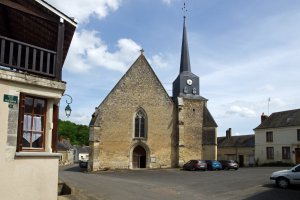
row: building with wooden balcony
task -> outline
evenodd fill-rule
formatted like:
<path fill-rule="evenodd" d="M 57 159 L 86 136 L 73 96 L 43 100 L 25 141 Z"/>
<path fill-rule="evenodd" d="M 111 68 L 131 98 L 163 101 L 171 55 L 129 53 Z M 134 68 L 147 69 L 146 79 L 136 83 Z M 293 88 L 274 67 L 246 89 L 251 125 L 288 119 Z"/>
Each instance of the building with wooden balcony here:
<path fill-rule="evenodd" d="M 62 79 L 62 70 L 76 27 L 74 19 L 69 17 L 43 0 L 0 0 L 0 115 L 0 177 L 1 199 L 41 199 L 52 200 L 57 199 L 58 165 L 60 154 L 56 153 L 58 110 L 58 105 L 67 85 Z"/>

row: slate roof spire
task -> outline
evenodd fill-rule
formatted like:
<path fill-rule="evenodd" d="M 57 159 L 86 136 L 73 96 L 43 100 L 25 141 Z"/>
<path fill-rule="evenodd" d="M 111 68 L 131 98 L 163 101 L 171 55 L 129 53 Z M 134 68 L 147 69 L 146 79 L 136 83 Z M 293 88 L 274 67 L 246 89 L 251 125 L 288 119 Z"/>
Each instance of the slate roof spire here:
<path fill-rule="evenodd" d="M 183 18 L 183 30 L 182 41 L 181 52 L 180 69 L 178 77 L 177 77 L 173 83 L 173 97 L 184 96 L 190 98 L 204 98 L 200 96 L 199 81 L 199 77 L 192 73 L 191 70 L 189 52 L 186 27 L 186 13 L 187 11 L 185 5 L 185 1 L 183 9 L 184 13 Z"/>
<path fill-rule="evenodd" d="M 185 71 L 190 72 L 191 72 L 190 61 L 189 55 L 189 51 L 187 37 L 185 21 L 186 21 L 186 16 L 184 16 L 183 31 L 182 41 L 181 54 L 180 71 L 180 73 Z"/>

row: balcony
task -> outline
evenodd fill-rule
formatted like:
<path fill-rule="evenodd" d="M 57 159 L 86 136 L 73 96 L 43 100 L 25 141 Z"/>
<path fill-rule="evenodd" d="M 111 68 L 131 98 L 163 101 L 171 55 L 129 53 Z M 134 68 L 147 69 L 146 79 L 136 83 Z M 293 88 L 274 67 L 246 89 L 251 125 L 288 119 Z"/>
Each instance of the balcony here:
<path fill-rule="evenodd" d="M 0 36 L 0 65 L 3 66 L 8 67 L 15 70 L 25 72 L 29 72 L 34 74 L 46 76 L 50 77 L 55 78 L 56 58 L 56 52 L 41 48 L 5 37 Z"/>
<path fill-rule="evenodd" d="M 22 73 L 27 73 L 36 75 L 41 77 L 58 81 L 62 81 L 62 68 L 68 52 L 72 38 L 76 28 L 76 22 L 71 18 L 62 13 L 43 0 L 0 0 L 0 69 L 6 69 Z"/>

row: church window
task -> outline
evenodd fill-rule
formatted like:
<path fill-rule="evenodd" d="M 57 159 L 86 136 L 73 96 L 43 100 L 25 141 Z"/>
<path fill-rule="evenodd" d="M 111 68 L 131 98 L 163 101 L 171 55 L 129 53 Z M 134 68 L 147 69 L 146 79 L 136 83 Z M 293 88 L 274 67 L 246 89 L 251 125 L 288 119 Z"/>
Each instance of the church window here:
<path fill-rule="evenodd" d="M 146 116 L 144 112 L 142 111 L 144 110 L 138 110 L 137 114 L 136 112 L 135 121 L 135 128 L 134 137 L 137 138 L 145 138 L 146 136 Z"/>

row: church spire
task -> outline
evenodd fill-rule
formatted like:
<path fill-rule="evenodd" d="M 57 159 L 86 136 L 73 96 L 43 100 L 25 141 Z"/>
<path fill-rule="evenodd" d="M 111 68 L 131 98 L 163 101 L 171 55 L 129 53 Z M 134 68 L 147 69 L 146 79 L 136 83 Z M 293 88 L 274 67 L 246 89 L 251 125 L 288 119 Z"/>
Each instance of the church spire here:
<path fill-rule="evenodd" d="M 185 71 L 190 72 L 191 72 L 190 61 L 189 55 L 189 51 L 187 37 L 185 21 L 186 21 L 186 17 L 184 14 L 183 31 L 182 41 L 181 54 L 180 71 L 180 73 Z M 187 12 L 186 11 L 185 7 L 185 3 L 184 4 L 184 8 L 183 8 L 185 11 L 183 12 Z"/>
<path fill-rule="evenodd" d="M 188 98 L 196 98 L 200 97 L 199 94 L 199 77 L 192 73 L 191 70 L 189 52 L 187 37 L 186 24 L 186 12 L 185 1 L 184 3 L 184 7 L 181 9 L 184 11 L 183 20 L 183 32 L 182 39 L 181 56 L 180 67 L 180 71 L 178 76 L 173 83 L 173 97 L 184 96 Z"/>
<path fill-rule="evenodd" d="M 190 61 L 189 55 L 189 51 L 187 37 L 185 21 L 186 17 L 184 16 L 183 33 L 182 39 L 181 56 L 180 69 L 180 73 L 186 71 L 191 72 Z"/>

